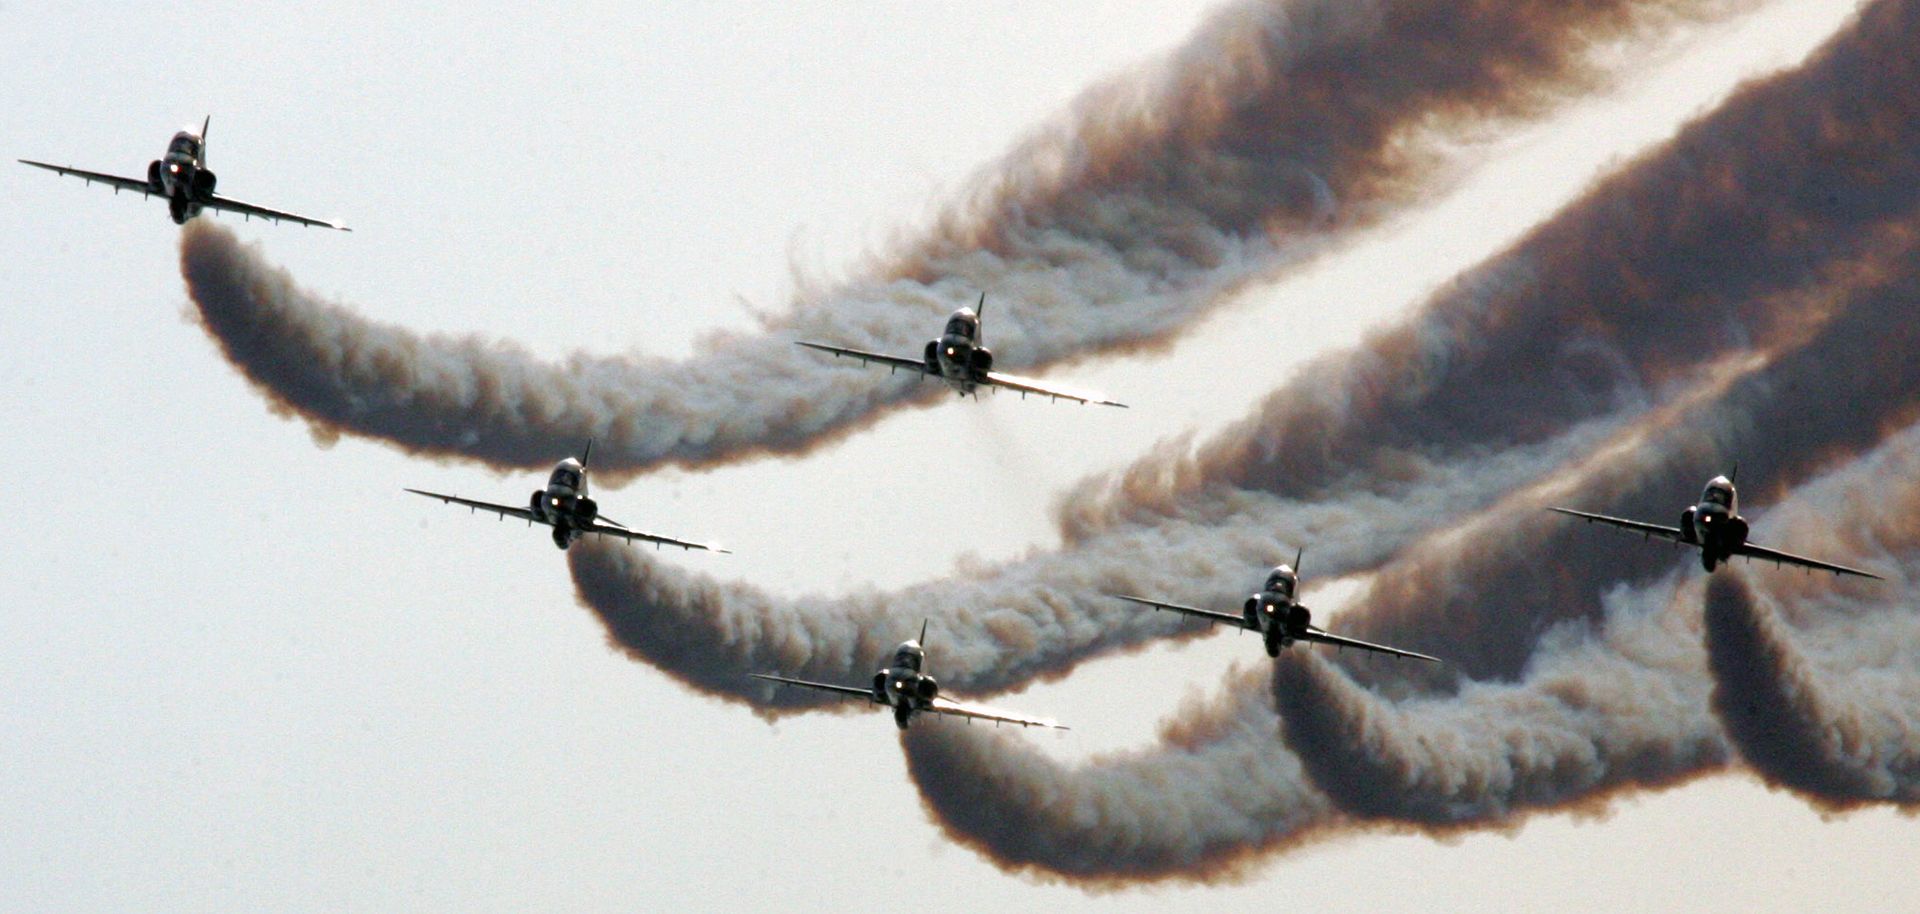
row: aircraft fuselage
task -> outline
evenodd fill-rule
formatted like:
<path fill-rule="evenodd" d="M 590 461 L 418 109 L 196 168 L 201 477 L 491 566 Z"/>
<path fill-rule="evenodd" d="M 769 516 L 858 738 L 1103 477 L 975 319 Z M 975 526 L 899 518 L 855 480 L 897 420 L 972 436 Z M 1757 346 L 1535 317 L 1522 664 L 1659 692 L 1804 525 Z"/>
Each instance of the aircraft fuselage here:
<path fill-rule="evenodd" d="M 150 163 L 147 177 L 153 192 L 168 198 L 170 215 L 177 224 L 183 224 L 200 213 L 203 205 L 213 194 L 218 179 L 204 164 L 204 136 L 189 129 L 182 129 L 173 137 L 163 158 Z"/>
<path fill-rule="evenodd" d="M 961 308 L 951 315 L 941 336 L 927 343 L 924 354 L 928 372 L 939 376 L 962 395 L 974 394 L 979 384 L 985 382 L 987 372 L 991 370 L 993 358 L 991 351 L 981 343 L 979 317 L 972 308 Z"/>
<path fill-rule="evenodd" d="M 1247 626 L 1262 634 L 1269 656 L 1277 657 L 1279 652 L 1292 644 L 1306 631 L 1311 619 L 1311 612 L 1299 603 L 1297 573 L 1287 565 L 1280 565 L 1272 571 L 1262 589 L 1249 597 L 1244 605 Z"/>
<path fill-rule="evenodd" d="M 556 547 L 565 550 L 584 533 L 585 528 L 597 517 L 597 503 L 588 496 L 588 483 L 585 469 L 579 460 L 570 457 L 556 465 L 545 488 L 532 493 L 529 507 L 532 512 L 553 527 L 553 537 Z"/>
<path fill-rule="evenodd" d="M 1737 512 L 1737 492 L 1728 477 L 1716 477 L 1708 483 L 1698 503 L 1683 511 L 1678 527 L 1686 541 L 1700 547 L 1702 564 L 1709 573 L 1719 564 L 1728 561 L 1737 549 L 1746 543 L 1749 525 Z"/>
<path fill-rule="evenodd" d="M 875 701 L 893 707 L 897 727 L 906 729 L 914 712 L 931 705 L 939 690 L 937 679 L 923 672 L 924 650 L 917 641 L 906 641 L 896 648 L 892 664 L 876 672 L 873 679 L 873 696 Z"/>

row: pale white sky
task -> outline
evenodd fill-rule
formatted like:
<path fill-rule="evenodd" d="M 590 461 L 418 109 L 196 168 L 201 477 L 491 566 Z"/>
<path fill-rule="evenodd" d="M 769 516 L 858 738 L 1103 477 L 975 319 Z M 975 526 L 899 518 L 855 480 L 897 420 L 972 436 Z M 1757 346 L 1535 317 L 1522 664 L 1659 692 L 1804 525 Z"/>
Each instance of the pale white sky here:
<path fill-rule="evenodd" d="M 914 902 L 932 910 L 1056 906 L 1156 910 L 1283 904 L 1319 910 L 1887 908 L 1920 905 L 1911 867 L 1920 824 L 1877 810 L 1827 823 L 1797 800 L 1732 776 L 1618 802 L 1604 821 L 1542 816 L 1510 835 L 1354 837 L 1267 860 L 1241 886 L 1163 886 L 1100 897 L 1004 874 L 943 837 L 921 810 L 884 715 L 810 716 L 769 727 L 739 708 L 697 697 L 610 651 L 546 537 L 401 496 L 403 484 L 515 500 L 538 480 L 416 460 L 358 440 L 318 448 L 300 425 L 274 417 L 182 314 L 176 233 L 162 206 L 11 165 L 0 235 L 0 474 L 11 509 L 0 526 L 0 896 L 18 910 L 616 910 L 761 906 L 818 911 Z M 96 5 L 0 6 L 0 49 L 13 64 L 0 113 L 7 154 L 137 175 L 176 127 L 213 114 L 209 161 L 236 197 L 347 221 L 352 235 L 226 221 L 307 283 L 378 317 L 424 330 L 486 331 L 555 355 L 578 348 L 682 354 L 702 331 L 748 326 L 746 309 L 784 303 L 793 267 L 832 277 L 915 221 L 1088 83 L 1177 45 L 1210 4 L 709 5 L 401 13 L 371 3 L 289 11 L 135 3 L 103 17 Z M 737 549 L 681 561 L 768 587 L 827 592 L 945 575 L 962 555 L 997 558 L 1053 543 L 1046 501 L 1084 473 L 1122 464 L 1163 435 L 1229 422 L 1315 352 L 1350 341 L 1547 214 L 1603 166 L 1662 136 L 1749 71 L 1788 64 L 1836 26 L 1850 2 L 1782 0 L 1742 25 L 1687 44 L 1618 92 L 1481 150 L 1456 193 L 1284 281 L 1248 292 L 1167 354 L 1072 367 L 1072 379 L 1134 403 L 1129 413 L 998 399 L 904 413 L 815 456 L 698 474 L 664 473 L 599 496 L 622 519 Z M 1256 662 L 1251 641 L 1221 638 L 1099 663 L 998 703 L 1063 718 L 1077 730 L 1047 744 L 1068 755 L 1142 744 L 1189 689 L 1214 689 L 1226 664 Z M 968 509 L 981 519 L 968 538 L 907 535 L 893 518 Z M 978 448 L 957 454 L 929 444 L 957 426 Z"/>

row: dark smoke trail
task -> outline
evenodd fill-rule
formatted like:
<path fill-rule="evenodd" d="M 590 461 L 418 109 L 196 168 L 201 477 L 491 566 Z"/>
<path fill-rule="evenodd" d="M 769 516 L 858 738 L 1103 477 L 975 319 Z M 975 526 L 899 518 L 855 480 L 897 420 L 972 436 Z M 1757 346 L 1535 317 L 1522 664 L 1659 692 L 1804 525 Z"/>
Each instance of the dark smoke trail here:
<path fill-rule="evenodd" d="M 1576 643 L 1543 652 L 1520 684 L 1469 682 L 1456 695 L 1389 704 L 1318 657 L 1284 657 L 1276 664 L 1273 689 L 1287 744 L 1311 775 L 1309 780 L 1351 815 L 1435 827 L 1499 825 L 1536 810 L 1600 805 L 1618 791 L 1666 786 L 1724 765 L 1730 753 L 1706 706 L 1707 686 L 1692 620 L 1647 608 L 1663 598 L 1643 589 L 1621 598 L 1603 629 L 1590 638 L 1556 637 Z"/>
<path fill-rule="evenodd" d="M 1098 887 L 1158 878 L 1207 879 L 1240 871 L 1260 854 L 1353 827 L 1410 827 L 1437 832 L 1508 826 L 1537 811 L 1597 809 L 1622 792 L 1666 787 L 1725 769 L 1733 756 L 1714 704 L 1698 608 L 1703 586 L 1693 570 L 1661 561 L 1662 572 L 1633 585 L 1575 557 L 1572 562 L 1598 612 L 1547 627 L 1522 676 L 1515 683 L 1465 681 L 1452 691 L 1390 701 L 1319 656 L 1284 655 L 1264 692 L 1281 725 L 1281 741 L 1262 724 L 1259 675 L 1230 674 L 1226 698 L 1183 707 L 1156 746 L 1074 767 L 1053 762 L 1014 740 L 955 728 L 905 741 L 910 769 L 943 829 L 1006 869 L 1047 873 Z M 1509 576 L 1453 580 L 1449 600 L 1525 624 L 1531 608 L 1513 598 Z M 1909 721 L 1908 716 L 1877 713 L 1920 690 L 1911 662 L 1920 646 L 1920 627 L 1908 621 L 1905 638 L 1880 663 L 1903 678 L 1884 702 L 1868 704 L 1877 720 Z M 1821 487 L 1859 488 L 1857 467 L 1850 466 L 1794 495 L 1817 499 Z M 1456 558 L 1480 552 L 1480 538 L 1470 533 L 1453 537 Z M 1532 555 L 1520 561 L 1543 578 L 1561 571 Z M 1341 621 L 1364 619 L 1370 610 L 1363 595 Z M 1879 737 L 1882 751 L 1913 744 L 1908 728 L 1899 742 Z M 1195 864 L 1185 864 L 1196 844 L 1213 848 Z M 1920 489 L 1906 476 L 1905 494 L 1920 504 Z M 1428 626 L 1444 631 L 1451 619 L 1434 613 Z M 1883 757 L 1899 765 L 1914 756 L 1887 751 Z M 1273 775 L 1255 785 L 1244 778 L 1250 771 Z M 1807 533 L 1779 530 L 1785 543 Z M 1903 435 L 1920 441 L 1920 425 Z"/>
<path fill-rule="evenodd" d="M 790 598 L 698 580 L 629 552 L 583 551 L 572 560 L 579 593 L 630 654 L 710 691 L 753 698 L 743 674 L 767 666 L 841 677 L 864 670 L 880 649 L 861 639 L 868 630 L 905 631 L 926 613 L 944 619 L 957 681 L 977 690 L 1011 687 L 1034 675 L 1059 675 L 1080 660 L 1178 630 L 1166 620 L 1118 606 L 1102 594 L 1125 588 L 1204 605 L 1236 605 L 1262 564 L 1311 543 L 1317 575 L 1373 569 L 1416 539 L 1490 508 L 1591 448 L 1650 401 L 1680 397 L 1756 346 L 1765 354 L 1807 350 L 1728 394 L 1727 415 L 1768 427 L 1806 428 L 1804 437 L 1755 436 L 1708 415 L 1700 429 L 1673 432 L 1674 449 L 1629 480 L 1556 494 L 1589 508 L 1666 519 L 1703 479 L 1741 458 L 1777 486 L 1820 469 L 1825 448 L 1848 453 L 1868 444 L 1902 413 L 1822 410 L 1802 397 L 1775 401 L 1776 389 L 1829 390 L 1832 364 L 1874 366 L 1845 380 L 1899 382 L 1915 369 L 1897 357 L 1911 325 L 1898 280 L 1920 248 L 1920 102 L 1904 80 L 1920 81 L 1920 58 L 1903 38 L 1920 27 L 1920 5 L 1883 3 L 1799 71 L 1760 83 L 1558 217 L 1468 285 L 1435 300 L 1408 329 L 1386 333 L 1359 351 L 1328 358 L 1195 461 L 1153 457 L 1118 483 L 1133 523 L 1068 526 L 1071 549 L 1002 565 L 979 577 L 836 600 Z M 1624 541 L 1604 545 L 1542 511 L 1543 492 L 1480 520 L 1510 528 L 1477 557 L 1412 551 L 1375 583 L 1356 634 L 1447 656 L 1453 666 L 1432 676 L 1516 677 L 1540 632 L 1560 618 L 1592 618 L 1597 608 L 1581 577 L 1532 578 L 1515 557 L 1548 542 L 1624 567 L 1663 568 Z M 1510 586 L 1545 608 L 1510 623 L 1453 599 L 1455 578 L 1511 574 Z M 1530 273 L 1532 262 L 1559 263 L 1573 278 L 1540 275 L 1519 292 L 1486 276 Z M 1290 496 L 1292 472 L 1310 479 L 1339 469 L 1341 485 Z M 1456 620 L 1457 643 L 1443 643 L 1427 623 L 1439 611 Z M 1906 403 L 1870 387 L 1835 394 L 1888 407 Z M 1434 440 L 1438 454 L 1396 445 L 1413 428 Z M 1657 238 L 1658 257 L 1632 240 L 1638 230 Z M 1709 147 L 1733 164 L 1692 154 Z M 1836 312 L 1855 310 L 1836 331 Z M 1633 297 L 1616 287 L 1631 276 Z"/>
<path fill-rule="evenodd" d="M 1371 225 L 1439 180 L 1440 149 L 1466 127 L 1535 114 L 1603 79 L 1588 53 L 1686 18 L 1714 19 L 1751 4 L 1737 0 L 1484 0 L 1480 2 L 1303 0 L 1238 5 L 1218 16 L 1165 67 L 1090 91 L 1064 122 L 1037 135 L 983 177 L 978 193 L 863 279 L 769 321 L 761 335 L 716 337 L 691 361 L 576 355 L 563 364 L 546 363 L 511 345 L 472 337 L 431 336 L 368 321 L 345 307 L 319 300 L 212 223 L 194 223 L 183 232 L 182 272 L 205 325 L 225 355 L 278 406 L 311 422 L 320 433 L 368 435 L 419 453 L 470 457 L 499 466 L 528 467 L 552 460 L 555 443 L 596 436 L 603 468 L 635 473 L 662 463 L 704 466 L 761 454 L 797 454 L 875 420 L 886 408 L 933 395 L 898 379 L 812 363 L 789 344 L 800 334 L 889 351 L 916 352 L 944 312 L 986 290 L 1013 303 L 994 320 L 993 338 L 1007 367 L 1037 366 L 1081 353 L 1163 342 L 1234 285 L 1305 255 L 1345 231 Z"/>
<path fill-rule="evenodd" d="M 1508 251 L 1461 277 L 1409 322 L 1372 335 L 1357 352 L 1323 356 L 1237 428 L 1192 452 L 1182 445 L 1109 478 L 1092 479 L 1061 508 L 1062 529 L 1070 543 L 1113 524 L 1185 516 L 1214 489 L 1262 488 L 1306 499 L 1360 485 L 1391 486 L 1423 466 L 1551 436 L 1572 423 L 1656 398 L 1663 385 L 1685 380 L 1694 366 L 1768 341 L 1817 318 L 1779 304 L 1832 263 L 1860 258 L 1911 233 L 1920 198 L 1920 61 L 1908 39 L 1920 26 L 1910 5 L 1881 2 L 1798 69 L 1750 84 L 1722 105 L 1602 183 Z"/>
<path fill-rule="evenodd" d="M 1165 729 L 1155 750 L 1101 756 L 1070 772 L 1045 757 L 1026 740 L 990 728 L 917 724 L 901 737 L 910 770 L 929 810 L 955 838 L 985 853 L 1004 867 L 1038 875 L 1058 875 L 1085 885 L 1115 887 L 1136 880 L 1173 877 L 1205 882 L 1238 875 L 1261 854 L 1300 840 L 1335 820 L 1325 800 L 1306 783 L 1295 759 L 1274 749 L 1274 717 L 1257 672 L 1241 669 L 1227 676 L 1228 696 L 1212 703 L 1191 702 Z"/>
<path fill-rule="evenodd" d="M 1821 488 L 1839 491 L 1836 497 L 1804 499 L 1812 508 L 1791 519 L 1830 549 L 1852 540 L 1856 555 L 1899 555 L 1904 575 L 1888 586 L 1841 595 L 1813 587 L 1799 575 L 1778 573 L 1716 577 L 1705 599 L 1705 641 L 1714 681 L 1713 706 L 1743 758 L 1773 784 L 1795 790 L 1826 809 L 1844 809 L 1871 802 L 1920 806 L 1920 641 L 1920 616 L 1904 583 L 1920 553 L 1920 530 L 1913 521 L 1920 506 L 1920 432 L 1910 430 L 1844 478 Z M 1799 618 L 1794 624 L 1782 618 L 1782 603 L 1790 603 Z"/>

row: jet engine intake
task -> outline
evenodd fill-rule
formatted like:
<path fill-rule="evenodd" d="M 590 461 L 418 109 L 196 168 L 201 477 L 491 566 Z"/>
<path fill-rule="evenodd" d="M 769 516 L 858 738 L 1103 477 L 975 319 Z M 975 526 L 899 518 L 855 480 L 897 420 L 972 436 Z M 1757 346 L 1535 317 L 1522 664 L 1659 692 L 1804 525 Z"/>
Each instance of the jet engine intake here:
<path fill-rule="evenodd" d="M 938 695 L 939 687 L 936 679 L 930 675 L 921 675 L 915 681 L 913 687 L 913 693 L 920 701 L 931 701 Z"/>
<path fill-rule="evenodd" d="M 147 172 L 147 180 L 150 186 L 156 190 L 162 187 L 161 171 L 162 163 L 158 160 L 154 160 L 150 162 Z"/>
<path fill-rule="evenodd" d="M 991 351 L 983 347 L 979 347 L 972 350 L 971 355 L 971 368 L 978 373 L 984 373 L 992 370 L 993 356 Z"/>
<path fill-rule="evenodd" d="M 193 183 L 196 194 L 204 197 L 213 193 L 217 182 L 217 177 L 212 171 L 201 169 L 194 173 Z"/>

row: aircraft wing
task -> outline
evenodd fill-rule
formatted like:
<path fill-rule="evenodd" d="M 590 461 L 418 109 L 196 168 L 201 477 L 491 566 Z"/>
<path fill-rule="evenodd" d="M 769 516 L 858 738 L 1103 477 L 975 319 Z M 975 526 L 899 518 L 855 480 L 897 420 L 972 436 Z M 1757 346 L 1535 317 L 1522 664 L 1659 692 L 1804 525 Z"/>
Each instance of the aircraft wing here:
<path fill-rule="evenodd" d="M 719 553 L 729 553 L 729 550 L 713 545 L 681 540 L 663 536 L 632 530 L 623 525 L 605 518 L 600 518 L 585 528 L 583 532 L 600 535 L 609 535 L 632 541 L 650 542 L 657 545 L 674 546 L 689 550 L 696 549 L 712 551 Z"/>
<path fill-rule="evenodd" d="M 1428 655 L 1332 634 L 1313 626 L 1300 638 L 1303 640 L 1335 645 L 1344 648 L 1353 648 L 1438 663 L 1442 662 L 1438 658 Z"/>
<path fill-rule="evenodd" d="M 1226 624 L 1245 629 L 1249 628 L 1244 616 L 1240 615 L 1167 603 L 1127 595 L 1111 594 L 1116 598 L 1151 607 L 1157 610 L 1166 610 L 1204 619 L 1211 623 Z"/>
<path fill-rule="evenodd" d="M 487 510 L 503 516 L 507 516 L 543 524 L 547 523 L 544 519 L 535 515 L 530 509 L 523 507 L 515 507 L 467 499 L 461 497 L 408 488 L 404 491 L 440 500 L 445 503 L 462 505 L 477 510 Z"/>
<path fill-rule="evenodd" d="M 1064 730 L 1068 728 L 1048 719 L 1030 717 L 971 704 L 963 703 L 936 696 L 929 705 L 918 708 L 923 711 L 973 719 L 989 720 L 998 723 L 1007 723 L 1022 726 L 1034 726 Z"/>
<path fill-rule="evenodd" d="M 806 341 L 796 341 L 797 345 L 832 354 L 836 357 L 846 356 L 868 363 L 874 363 L 888 366 L 890 371 L 907 370 L 920 374 L 929 374 L 926 363 L 919 359 L 908 358 Z"/>
<path fill-rule="evenodd" d="M 144 195 L 156 193 L 156 189 L 143 178 L 129 178 L 56 165 L 29 160 L 19 159 L 21 163 L 51 171 L 64 176 L 80 177 L 89 183 L 96 181 L 110 185 L 117 189 L 139 192 Z"/>
<path fill-rule="evenodd" d="M 769 674 L 748 674 L 754 678 L 781 684 L 794 685 L 851 696 L 862 698 L 869 701 L 875 701 L 873 692 L 869 689 L 810 681 Z"/>
<path fill-rule="evenodd" d="M 1023 394 L 1033 394 L 1058 399 L 1069 399 L 1084 404 L 1102 405 L 1126 408 L 1126 404 L 1106 399 L 1096 394 L 1059 388 L 1050 388 L 1030 379 L 991 371 L 986 374 L 987 383 L 995 386 L 1017 391 Z"/>
<path fill-rule="evenodd" d="M 1589 522 L 1599 522 L 1642 534 L 1645 537 L 1658 537 L 1687 545 L 1697 545 L 1686 541 L 1678 528 L 1659 525 L 1596 514 L 1555 507 L 1549 507 L 1551 511 L 1583 519 Z"/>
<path fill-rule="evenodd" d="M 249 217 L 260 217 L 275 221 L 291 221 L 310 227 L 319 227 L 347 231 L 352 229 L 339 224 L 296 214 L 272 209 L 215 194 L 201 203 L 205 207 L 239 213 Z"/>
<path fill-rule="evenodd" d="M 1854 575 L 1879 580 L 1885 580 L 1881 576 L 1849 567 L 1825 562 L 1776 550 L 1750 543 L 1746 543 L 1734 549 L 1734 554 L 1773 562 L 1777 565 L 1789 564 L 1811 569 L 1831 572 L 1837 575 Z"/>

